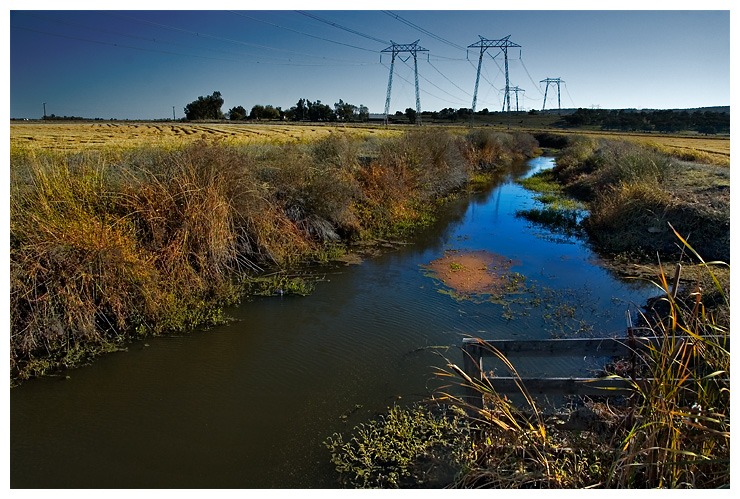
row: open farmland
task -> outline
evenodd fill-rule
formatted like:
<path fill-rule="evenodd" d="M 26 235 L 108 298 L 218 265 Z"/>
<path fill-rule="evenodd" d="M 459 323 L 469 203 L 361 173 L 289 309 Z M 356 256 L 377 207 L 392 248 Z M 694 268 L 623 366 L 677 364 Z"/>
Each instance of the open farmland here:
<path fill-rule="evenodd" d="M 278 143 L 300 141 L 310 141 L 325 137 L 331 134 L 346 134 L 359 137 L 368 135 L 385 136 L 400 133 L 396 130 L 370 126 L 328 126 L 317 124 L 308 125 L 201 123 L 184 124 L 145 122 L 100 122 L 68 123 L 10 123 L 10 147 L 25 147 L 71 151 L 109 147 L 166 146 L 180 145 L 204 138 L 213 139 L 222 139 L 232 144 L 247 143 Z"/>
<path fill-rule="evenodd" d="M 616 132 L 601 131 L 568 130 L 557 129 L 552 132 L 585 135 L 593 137 L 632 141 L 642 145 L 650 145 L 655 146 L 674 156 L 685 156 L 685 159 L 699 159 L 713 164 L 729 166 L 730 156 L 730 140 L 729 136 L 712 137 L 696 135 L 674 135 L 654 133 Z"/>
<path fill-rule="evenodd" d="M 165 146 L 180 145 L 204 138 L 222 139 L 231 144 L 250 143 L 278 143 L 312 141 L 333 134 L 345 134 L 357 137 L 396 135 L 408 129 L 408 125 L 353 125 L 295 124 L 266 123 L 262 124 L 196 123 L 124 122 L 34 123 L 10 123 L 10 147 L 35 148 L 70 151 L 110 147 Z M 715 164 L 729 166 L 730 150 L 730 137 L 708 137 L 696 135 L 674 135 L 563 129 L 551 126 L 537 127 L 523 119 L 519 124 L 514 120 L 510 129 L 535 133 L 545 131 L 557 133 L 578 134 L 615 139 L 624 139 L 657 146 L 674 155 L 699 156 Z M 426 125 L 431 126 L 442 126 L 453 131 L 466 132 L 467 126 L 453 125 Z M 484 127 L 505 130 L 506 126 L 488 123 Z"/>

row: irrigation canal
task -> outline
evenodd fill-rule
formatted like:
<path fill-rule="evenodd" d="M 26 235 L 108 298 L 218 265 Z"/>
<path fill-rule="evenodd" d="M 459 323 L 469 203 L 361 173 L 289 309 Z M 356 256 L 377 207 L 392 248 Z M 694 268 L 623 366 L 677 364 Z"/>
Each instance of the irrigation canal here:
<path fill-rule="evenodd" d="M 153 338 L 131 344 L 127 352 L 115 353 L 57 377 L 29 381 L 10 391 L 10 483 L 13 488 L 333 488 L 337 479 L 322 441 L 335 432 L 349 434 L 354 426 L 384 412 L 391 404 L 407 404 L 426 397 L 441 382 L 434 377 L 434 367 L 445 365 L 441 354 L 461 363 L 461 351 L 436 347 L 459 345 L 466 333 L 488 338 L 535 339 L 625 331 L 625 310 L 641 305 L 655 291 L 639 281 L 620 281 L 598 265 L 598 258 L 583 241 L 536 226 L 515 215 L 516 211 L 537 205 L 531 194 L 512 180 L 552 166 L 552 158 L 540 157 L 512 167 L 488 187 L 447 205 L 443 219 L 412 242 L 356 265 L 334 264 L 310 270 L 323 278 L 309 297 L 265 297 L 243 303 L 229 312 L 237 320 L 227 325 L 185 335 Z M 422 267 L 451 249 L 487 250 L 517 261 L 511 271 L 524 275 L 524 289 L 496 303 L 489 300 L 456 300 Z M 573 374 L 585 368 L 568 363 L 529 367 Z"/>

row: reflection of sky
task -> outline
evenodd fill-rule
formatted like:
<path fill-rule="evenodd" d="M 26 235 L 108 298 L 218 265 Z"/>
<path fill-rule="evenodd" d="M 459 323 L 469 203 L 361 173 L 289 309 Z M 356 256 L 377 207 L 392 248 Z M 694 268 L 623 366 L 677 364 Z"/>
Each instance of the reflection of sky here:
<path fill-rule="evenodd" d="M 546 228 L 538 227 L 515 215 L 518 210 L 526 209 L 537 205 L 530 192 L 513 182 L 507 182 L 494 189 L 487 202 L 472 203 L 463 222 L 457 226 L 447 243 L 451 248 L 484 249 L 518 260 L 521 264 L 511 269 L 526 276 L 529 284 L 550 289 L 568 290 L 569 294 L 580 294 L 590 302 L 583 306 L 593 306 L 611 316 L 611 320 L 597 326 L 606 331 L 617 331 L 625 326 L 624 315 L 631 302 L 641 306 L 645 298 L 654 294 L 650 287 L 641 286 L 638 281 L 617 281 L 609 272 L 593 263 L 595 256 L 586 243 L 575 238 L 562 236 L 552 238 Z M 534 159 L 535 171 L 552 166 L 548 158 Z"/>
<path fill-rule="evenodd" d="M 592 253 L 580 242 L 560 244 L 541 237 L 513 213 L 532 203 L 530 194 L 518 185 L 505 183 L 483 199 L 472 203 L 464 216 L 450 227 L 439 244 L 439 229 L 430 230 L 429 242 L 406 245 L 355 266 L 328 265 L 304 270 L 322 279 L 309 297 L 267 297 L 245 302 L 227 311 L 236 322 L 175 337 L 148 338 L 130 345 L 127 352 L 100 357 L 90 366 L 70 371 L 69 378 L 31 380 L 11 391 L 11 474 L 14 488 L 323 488 L 335 486 L 336 474 L 321 443 L 335 432 L 346 432 L 385 411 L 392 403 L 401 405 L 429 397 L 431 389 L 449 381 L 433 376 L 447 361 L 461 363 L 461 337 L 533 339 L 549 337 L 554 324 L 543 315 L 557 313 L 555 307 L 580 303 L 576 319 L 594 314 L 606 330 L 624 329 L 624 311 L 629 301 L 643 303 L 644 292 L 616 282 L 605 271 L 588 263 Z M 515 270 L 539 289 L 510 298 L 524 300 L 520 305 L 454 299 L 420 267 L 441 256 L 446 248 L 484 249 L 523 261 Z M 534 375 L 540 371 L 561 375 L 581 374 L 586 367 L 579 359 L 565 358 L 515 362 L 522 375 Z M 535 297 L 551 300 L 551 309 L 529 303 Z M 450 209 L 464 209 L 462 199 Z"/>

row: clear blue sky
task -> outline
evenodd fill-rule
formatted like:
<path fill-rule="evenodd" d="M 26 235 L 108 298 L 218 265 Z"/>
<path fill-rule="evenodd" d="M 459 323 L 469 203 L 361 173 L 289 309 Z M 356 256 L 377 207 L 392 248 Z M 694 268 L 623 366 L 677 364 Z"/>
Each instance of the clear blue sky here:
<path fill-rule="evenodd" d="M 135 2 L 99 5 L 108 8 L 157 8 L 162 10 L 92 10 L 96 5 L 65 3 L 66 11 L 41 10 L 49 5 L 13 2 L 9 14 L 10 66 L 10 118 L 41 118 L 45 102 L 47 114 L 124 119 L 161 119 L 184 116 L 183 107 L 198 97 L 220 91 L 225 101 L 223 112 L 238 104 L 249 110 L 255 103 L 289 108 L 301 97 L 332 105 L 340 99 L 381 114 L 384 109 L 391 55 L 379 53 L 391 44 L 418 42 L 430 52 L 418 55 L 422 110 L 471 107 L 479 49 L 464 50 L 481 36 L 493 40 L 507 36 L 522 47 L 509 49 L 510 84 L 526 91 L 519 94 L 520 109 L 542 109 L 545 78 L 562 78 L 561 107 L 642 108 L 683 108 L 730 105 L 730 2 L 711 2 L 700 5 L 714 10 L 669 11 L 663 10 L 470 10 L 461 11 L 409 10 L 440 5 L 436 3 L 383 2 L 330 4 L 313 2 L 258 2 L 178 3 L 179 8 L 214 7 L 216 11 L 174 10 L 171 2 Z M 501 110 L 504 85 L 504 59 L 500 49 L 490 48 L 484 58 L 476 109 Z M 390 112 L 415 107 L 413 58 L 404 62 L 396 58 Z M 557 87 L 549 86 L 547 108 L 557 107 Z M 526 4 L 547 9 L 569 7 L 572 2 Z M 482 8 L 480 3 L 444 3 L 447 7 Z M 625 6 L 651 7 L 651 2 L 626 2 Z M 232 10 L 246 7 L 272 7 L 279 10 Z M 379 9 L 388 9 L 414 27 Z M 323 22 L 292 8 L 323 18 Z M 341 10 L 337 8 L 362 8 L 374 10 Z"/>

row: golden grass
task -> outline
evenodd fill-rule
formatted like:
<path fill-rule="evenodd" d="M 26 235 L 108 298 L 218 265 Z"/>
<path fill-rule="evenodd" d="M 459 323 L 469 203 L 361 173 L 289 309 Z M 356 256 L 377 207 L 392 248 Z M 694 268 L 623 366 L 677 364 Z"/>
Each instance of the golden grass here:
<path fill-rule="evenodd" d="M 694 135 L 670 135 L 651 133 L 638 133 L 577 130 L 550 130 L 551 133 L 581 135 L 596 138 L 604 138 L 618 140 L 627 140 L 642 145 L 652 146 L 663 152 L 680 158 L 729 167 L 730 161 L 730 137 L 718 136 L 714 137 Z"/>
<path fill-rule="evenodd" d="M 154 146 L 177 146 L 203 138 L 221 138 L 231 144 L 246 144 L 300 142 L 309 142 L 335 134 L 347 135 L 359 138 L 370 136 L 386 137 L 399 135 L 410 127 L 402 125 L 385 126 L 378 124 L 349 124 L 245 123 L 177 123 L 155 122 L 127 122 L 35 123 L 10 123 L 10 147 L 35 148 L 72 151 L 106 148 L 129 148 L 145 145 Z M 729 166 L 730 148 L 730 137 L 704 137 L 696 135 L 673 135 L 579 130 L 575 131 L 557 130 L 557 133 L 574 133 L 596 137 L 628 140 L 657 147 L 666 152 L 684 156 L 688 159 L 694 157 L 709 158 L 712 163 Z M 468 132 L 468 126 L 448 125 L 442 127 L 455 134 Z M 536 133 L 544 129 L 514 127 L 518 130 Z M 507 127 L 492 126 L 487 129 L 503 129 Z M 432 127 L 441 125 L 426 125 Z"/>
<path fill-rule="evenodd" d="M 401 127 L 386 128 L 372 125 L 329 125 L 311 124 L 307 125 L 270 123 L 264 124 L 198 123 L 114 122 L 86 122 L 82 123 L 10 123 L 10 143 L 12 148 L 37 148 L 51 150 L 78 151 L 88 149 L 117 148 L 132 148 L 142 146 L 179 146 L 204 138 L 211 139 L 220 138 L 232 145 L 247 144 L 298 142 L 309 142 L 335 134 L 361 138 L 369 136 L 387 137 L 402 134 Z"/>

